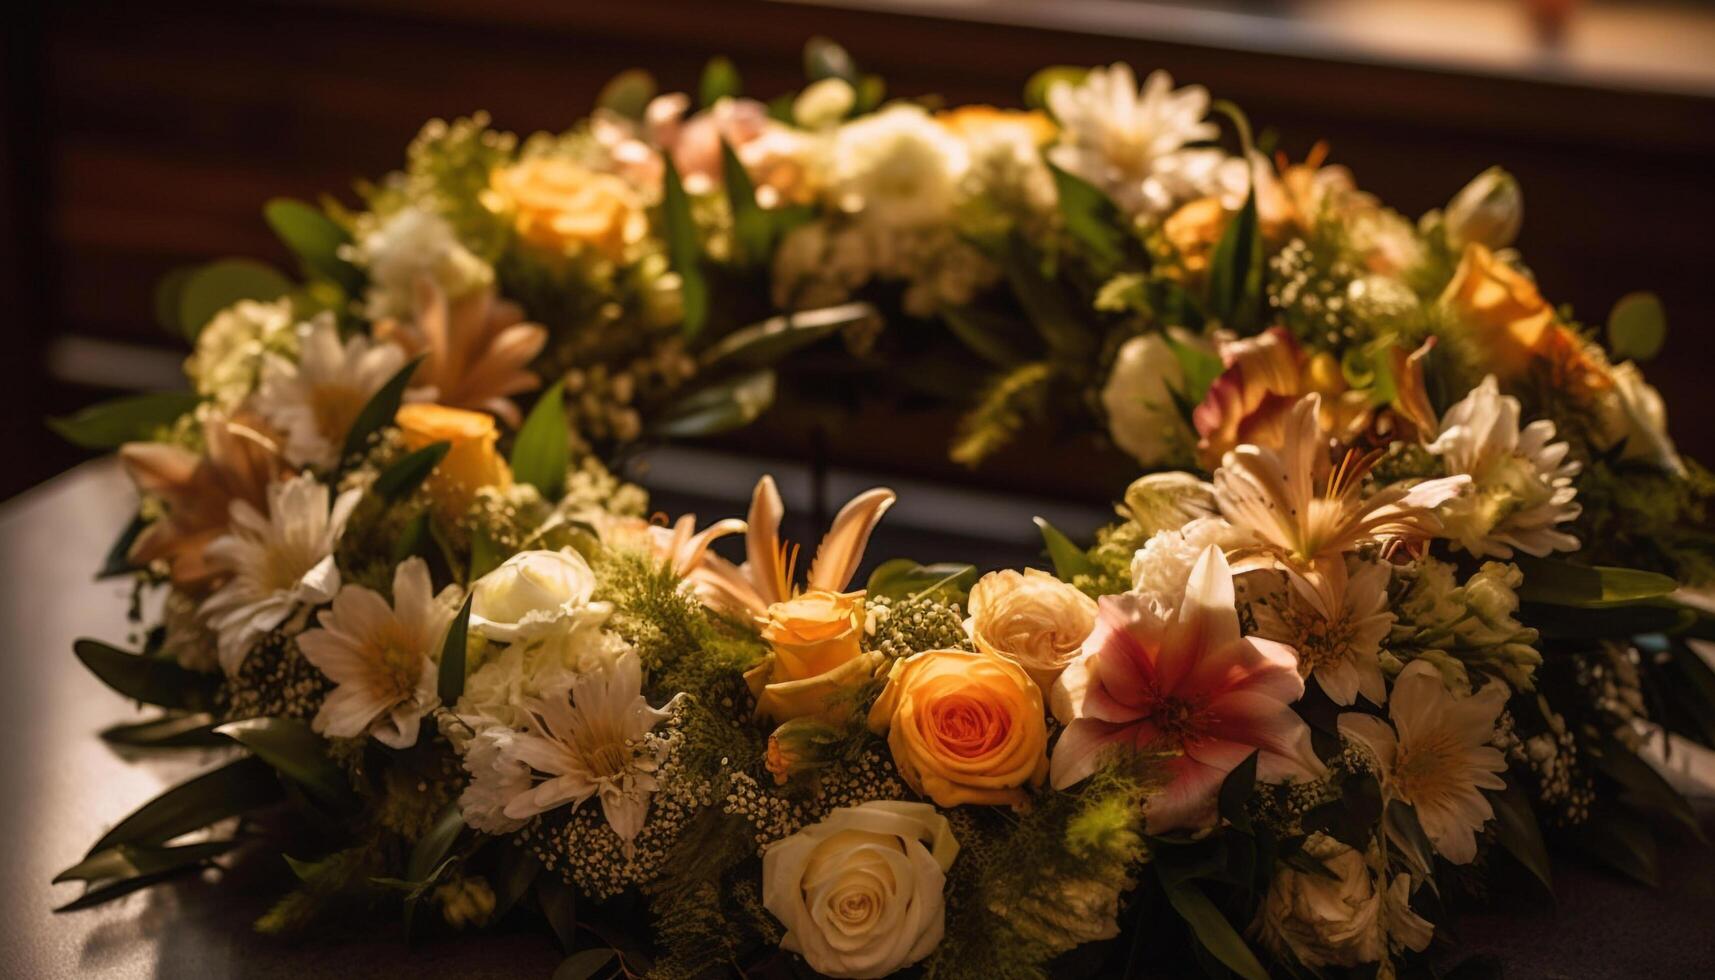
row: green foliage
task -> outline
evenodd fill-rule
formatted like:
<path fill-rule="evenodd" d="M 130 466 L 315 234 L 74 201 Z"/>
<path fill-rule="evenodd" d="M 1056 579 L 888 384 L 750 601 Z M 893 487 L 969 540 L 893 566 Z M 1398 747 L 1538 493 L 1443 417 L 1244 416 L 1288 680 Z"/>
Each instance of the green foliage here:
<path fill-rule="evenodd" d="M 546 502 L 557 502 L 564 493 L 569 463 L 569 431 L 564 404 L 563 382 L 555 382 L 540 396 L 517 434 L 509 460 L 515 479 L 535 487 Z"/>
<path fill-rule="evenodd" d="M 1097 530 L 1095 543 L 1086 553 L 1088 568 L 1070 578 L 1072 584 L 1092 597 L 1122 593 L 1131 589 L 1131 561 L 1137 550 L 1143 546 L 1148 536 L 1138 524 L 1129 520 L 1112 524 Z"/>
<path fill-rule="evenodd" d="M 1614 358 L 1647 361 L 1656 356 L 1665 342 L 1667 332 L 1666 315 L 1659 297 L 1650 292 L 1634 292 L 1622 297 L 1611 310 L 1606 327 L 1610 350 Z"/>
<path fill-rule="evenodd" d="M 1586 550 L 1579 556 L 1590 562 L 1648 569 L 1669 575 L 1694 588 L 1715 582 L 1715 537 L 1707 528 L 1710 498 L 1715 498 L 1715 476 L 1696 462 L 1687 458 L 1685 475 L 1670 474 L 1654 467 L 1597 458 L 1587 464 L 1578 479 L 1578 499 L 1583 506 L 1577 529 Z"/>
<path fill-rule="evenodd" d="M 648 888 L 650 910 L 659 955 L 648 975 L 653 980 L 685 980 L 702 975 L 710 964 L 736 962 L 744 932 L 733 927 L 744 918 L 734 901 L 733 891 L 722 886 L 723 877 L 753 857 L 750 829 L 743 818 L 714 809 L 706 810 L 686 831 L 665 864 L 670 871 Z"/>
<path fill-rule="evenodd" d="M 180 328 L 185 338 L 194 344 L 203 327 L 220 311 L 242 300 L 272 301 L 289 293 L 293 287 L 291 281 L 270 266 L 248 259 L 224 259 L 194 269 L 181 278 L 169 279 Z"/>
<path fill-rule="evenodd" d="M 127 442 L 154 439 L 162 430 L 171 426 L 182 416 L 194 409 L 201 399 L 193 392 L 169 391 L 123 397 L 87 407 L 70 416 L 46 420 L 48 426 L 64 439 L 82 448 L 96 450 L 114 449 Z"/>
<path fill-rule="evenodd" d="M 950 453 L 952 460 L 974 468 L 1013 440 L 1026 425 L 1039 420 L 1045 415 L 1054 375 L 1053 367 L 1047 362 L 1037 361 L 1020 365 L 996 377 L 979 398 L 978 403 L 961 417 Z"/>
<path fill-rule="evenodd" d="M 690 202 L 671 155 L 663 153 L 663 231 L 672 268 L 680 276 L 683 305 L 683 333 L 689 339 L 697 337 L 706 323 L 709 310 L 709 296 L 708 283 L 701 265 L 701 250 L 696 226 L 692 218 Z"/>
<path fill-rule="evenodd" d="M 281 899 L 254 923 L 257 932 L 272 935 L 291 935 L 300 933 L 320 921 L 331 918 L 354 907 L 365 908 L 373 904 L 379 890 L 369 881 L 386 870 L 385 854 L 376 840 L 372 839 L 314 861 L 299 861 L 286 857 L 300 883 L 298 888 Z"/>

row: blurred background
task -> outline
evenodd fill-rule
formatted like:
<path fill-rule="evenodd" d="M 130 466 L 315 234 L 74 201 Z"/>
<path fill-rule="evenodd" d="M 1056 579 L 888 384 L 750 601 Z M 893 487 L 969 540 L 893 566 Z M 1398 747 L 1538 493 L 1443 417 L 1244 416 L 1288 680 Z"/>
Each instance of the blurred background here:
<path fill-rule="evenodd" d="M 803 41 L 818 33 L 838 40 L 894 94 L 1018 105 L 1024 80 L 1040 66 L 1128 61 L 1236 101 L 1296 159 L 1322 138 L 1365 187 L 1410 216 L 1439 205 L 1482 168 L 1500 163 L 1523 181 L 1527 215 L 1520 245 L 1550 298 L 1596 324 L 1624 292 L 1650 288 L 1664 299 L 1671 325 L 1666 351 L 1648 370 L 1667 398 L 1680 447 L 1705 461 L 1715 460 L 1715 421 L 1707 410 L 1715 347 L 1705 332 L 1715 321 L 1715 2 L 1696 0 L 819 0 L 807 2 L 622 0 L 336 0 L 110 3 L 68 1 L 7 11 L 0 158 L 0 303 L 5 319 L 0 379 L 7 464 L 0 468 L 0 499 L 38 483 L 82 458 L 40 421 L 117 392 L 179 385 L 183 347 L 153 322 L 153 284 L 175 266 L 238 253 L 285 263 L 286 255 L 259 217 L 269 197 L 349 196 L 352 181 L 391 170 L 423 120 L 487 109 L 505 129 L 562 129 L 588 111 L 600 86 L 620 69 L 646 65 L 667 89 L 692 89 L 709 55 L 729 54 L 759 94 L 799 86 Z M 1123 476 L 1017 465 L 975 478 L 1093 502 L 1124 487 Z M 921 425 L 921 454 L 866 459 L 862 445 L 833 440 L 833 463 L 942 477 L 950 421 Z M 779 455 L 796 454 L 812 433 L 768 440 Z M 728 442 L 728 451 L 755 448 L 755 434 Z"/>

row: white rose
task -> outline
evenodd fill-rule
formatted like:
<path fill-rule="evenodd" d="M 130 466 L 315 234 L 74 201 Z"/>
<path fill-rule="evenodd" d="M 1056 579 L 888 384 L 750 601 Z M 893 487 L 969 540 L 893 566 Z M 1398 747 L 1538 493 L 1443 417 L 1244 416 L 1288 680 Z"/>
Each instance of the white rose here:
<path fill-rule="evenodd" d="M 1644 380 L 1642 373 L 1633 362 L 1628 361 L 1613 367 L 1610 373 L 1615 385 L 1605 395 L 1598 411 L 1599 427 L 1602 436 L 1610 446 L 1624 443 L 1621 459 L 1646 461 L 1674 474 L 1684 474 L 1685 466 L 1668 434 L 1665 405 L 1659 392 Z"/>
<path fill-rule="evenodd" d="M 1321 862 L 1335 877 L 1299 871 L 1281 863 L 1275 875 L 1252 931 L 1276 954 L 1288 953 L 1301 964 L 1314 970 L 1327 965 L 1350 967 L 1384 961 L 1398 948 L 1425 949 L 1432 935 L 1432 926 L 1409 909 L 1411 877 L 1397 874 L 1385 888 L 1380 886 L 1379 876 L 1358 851 L 1321 834 L 1313 834 L 1306 840 L 1304 851 Z"/>
<path fill-rule="evenodd" d="M 411 316 L 414 310 L 415 287 L 419 277 L 429 276 L 450 300 L 462 297 L 493 283 L 493 270 L 486 262 L 466 248 L 458 239 L 452 226 L 441 216 L 416 207 L 407 207 L 393 214 L 359 236 L 358 241 L 350 248 L 349 259 L 368 270 L 371 285 L 366 296 L 366 314 L 372 319 Z"/>
<path fill-rule="evenodd" d="M 607 604 L 590 601 L 596 584 L 593 571 L 577 551 L 567 548 L 560 551 L 534 551 L 519 553 L 477 581 L 472 590 L 471 629 L 490 640 L 506 643 L 543 637 L 557 630 L 568 629 L 588 620 L 605 618 L 611 610 Z"/>
<path fill-rule="evenodd" d="M 781 948 L 800 953 L 814 970 L 831 977 L 878 978 L 923 959 L 941 942 L 944 930 L 944 880 L 959 848 L 948 823 L 930 804 L 874 800 L 861 806 L 836 808 L 824 820 L 770 846 L 763 857 L 764 905 L 787 929 Z"/>
<path fill-rule="evenodd" d="M 1100 395 L 1108 417 L 1109 431 L 1114 443 L 1145 467 L 1160 466 L 1186 455 L 1194 437 L 1175 408 L 1171 391 L 1184 385 L 1183 368 L 1166 339 L 1161 334 L 1147 334 L 1128 339 L 1119 350 L 1111 373 Z"/>

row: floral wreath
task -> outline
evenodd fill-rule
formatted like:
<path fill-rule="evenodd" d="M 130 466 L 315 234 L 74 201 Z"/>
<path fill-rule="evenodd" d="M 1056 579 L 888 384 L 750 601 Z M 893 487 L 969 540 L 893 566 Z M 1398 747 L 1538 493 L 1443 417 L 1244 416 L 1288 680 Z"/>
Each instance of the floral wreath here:
<path fill-rule="evenodd" d="M 1697 821 L 1649 761 L 1667 740 L 1715 745 L 1715 674 L 1690 643 L 1715 631 L 1678 590 L 1715 578 L 1703 509 L 1715 482 L 1673 449 L 1661 399 L 1635 366 L 1658 351 L 1666 328 L 1654 296 L 1628 295 L 1608 318 L 1605 343 L 1541 296 L 1518 255 L 1519 185 L 1494 168 L 1415 224 L 1380 204 L 1318 150 L 1291 164 L 1232 107 L 1128 67 L 1047 69 L 1029 82 L 1026 112 L 895 99 L 830 41 L 807 48 L 808 85 L 767 103 L 743 97 L 731 62 L 711 61 L 696 101 L 628 71 L 572 130 L 517 139 L 478 116 L 424 127 L 400 171 L 358 188 L 362 207 L 272 201 L 264 214 L 301 264 L 297 279 L 243 259 L 173 273 L 156 296 L 162 321 L 190 341 L 189 391 L 123 398 L 53 424 L 83 446 L 117 448 L 142 504 L 103 572 L 136 581 L 140 653 L 83 639 L 77 657 L 109 686 L 163 712 L 102 733 L 110 743 L 161 750 L 225 746 L 230 759 L 121 820 L 59 879 L 85 882 L 80 909 L 207 865 L 256 835 L 252 814 L 280 806 L 322 843 L 287 858 L 301 884 L 256 923 L 263 933 L 297 933 L 344 909 L 403 910 L 406 937 L 538 916 L 570 957 L 556 976 L 700 977 L 798 965 L 832 977 L 1117 975 L 1174 963 L 1219 975 L 1416 969 L 1457 899 L 1499 862 L 1519 863 L 1549 888 L 1548 843 L 1582 849 L 1645 881 L 1655 873 L 1649 820 Z M 976 466 L 1029 426 L 1054 426 L 1118 448 L 1145 470 L 1088 549 L 1040 521 L 1052 571 L 889 560 L 853 588 L 869 536 L 895 498 L 879 488 L 850 501 L 807 561 L 779 537 L 783 503 L 765 475 L 743 520 L 649 519 L 646 494 L 607 467 L 634 446 L 744 426 L 794 383 L 838 402 L 857 379 L 875 397 L 960 404 L 954 459 Z M 742 565 L 710 548 L 722 536 L 742 537 Z"/>

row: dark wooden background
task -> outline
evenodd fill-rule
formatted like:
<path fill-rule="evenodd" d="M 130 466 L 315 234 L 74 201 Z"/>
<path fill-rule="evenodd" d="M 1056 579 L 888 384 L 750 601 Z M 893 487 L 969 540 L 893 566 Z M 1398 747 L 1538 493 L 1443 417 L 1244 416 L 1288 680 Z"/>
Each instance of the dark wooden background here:
<path fill-rule="evenodd" d="M 1194 42 L 1131 17 L 1124 2 L 1026 7 L 1006 0 L 963 4 L 484 0 L 319 0 L 296 3 L 159 1 L 148 4 L 70 2 L 7 12 L 0 268 L 6 344 L 0 363 L 8 463 L 0 469 L 0 496 L 12 494 L 80 458 L 41 427 L 41 416 L 68 410 L 128 378 L 144 383 L 171 365 L 172 342 L 151 322 L 151 287 L 176 265 L 233 253 L 285 260 L 258 215 L 263 201 L 278 194 L 310 198 L 393 168 L 422 120 L 487 108 L 501 125 L 522 131 L 563 128 L 587 111 L 600 83 L 627 66 L 648 66 L 666 87 L 692 87 L 710 54 L 730 54 L 754 93 L 797 87 L 801 43 L 815 33 L 837 38 L 896 95 L 939 93 L 951 100 L 1016 104 L 1024 79 L 1041 65 L 1129 61 L 1141 69 L 1161 67 L 1237 102 L 1296 156 L 1323 137 L 1366 186 L 1408 214 L 1439 205 L 1469 177 L 1496 162 L 1514 171 L 1525 184 L 1527 218 L 1521 244 L 1552 300 L 1573 304 L 1583 319 L 1598 323 L 1622 293 L 1646 287 L 1662 294 L 1673 326 L 1665 354 L 1649 371 L 1672 405 L 1675 435 L 1692 454 L 1715 460 L 1715 427 L 1704 411 L 1714 353 L 1706 335 L 1715 320 L 1709 237 L 1715 218 L 1715 91 L 1693 82 L 1649 84 L 1581 72 L 1550 60 L 1505 67 L 1463 67 L 1306 47 L 1264 25 L 1226 45 L 1203 34 Z M 987 479 L 1086 496 L 1114 493 L 1113 468 L 1069 453 L 1051 467 L 1004 464 Z M 921 474 L 943 473 L 944 421 L 912 427 L 920 449 L 894 465 Z M 862 464 L 881 462 L 855 439 L 832 440 L 835 457 Z M 802 434 L 787 430 L 768 443 L 784 454 L 802 452 Z M 1042 27 L 1059 9 L 1081 26 Z"/>

